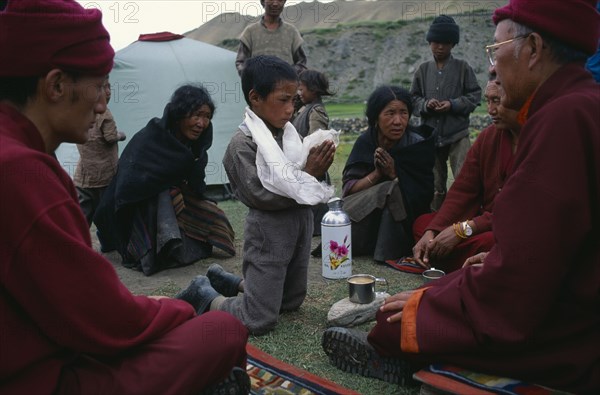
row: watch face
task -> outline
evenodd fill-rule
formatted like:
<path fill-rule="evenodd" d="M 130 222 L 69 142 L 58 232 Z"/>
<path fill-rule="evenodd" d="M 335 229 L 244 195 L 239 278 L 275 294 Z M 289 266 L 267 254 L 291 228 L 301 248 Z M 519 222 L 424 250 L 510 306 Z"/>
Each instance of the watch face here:
<path fill-rule="evenodd" d="M 470 226 L 467 224 L 465 224 L 465 232 L 466 236 L 471 236 L 473 234 L 473 230 L 472 230 L 471 226 Z"/>

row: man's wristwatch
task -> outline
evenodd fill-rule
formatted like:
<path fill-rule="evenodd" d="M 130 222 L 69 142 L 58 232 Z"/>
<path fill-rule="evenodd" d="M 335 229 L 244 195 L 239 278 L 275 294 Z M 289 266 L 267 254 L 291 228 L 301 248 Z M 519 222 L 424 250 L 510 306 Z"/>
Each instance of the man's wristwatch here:
<path fill-rule="evenodd" d="M 463 231 L 465 236 L 470 237 L 473 235 L 473 231 L 472 227 L 468 224 L 468 221 L 464 221 L 461 225 L 462 225 Z"/>

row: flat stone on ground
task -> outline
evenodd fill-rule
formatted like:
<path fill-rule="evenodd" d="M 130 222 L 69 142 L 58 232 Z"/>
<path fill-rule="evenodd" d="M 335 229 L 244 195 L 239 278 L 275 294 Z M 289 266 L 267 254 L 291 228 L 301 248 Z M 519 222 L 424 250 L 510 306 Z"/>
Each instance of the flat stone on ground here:
<path fill-rule="evenodd" d="M 348 297 L 345 298 L 333 304 L 328 313 L 327 318 L 328 326 L 352 327 L 367 322 L 375 320 L 376 312 L 383 303 L 384 299 L 390 296 L 388 293 L 378 292 L 374 301 L 368 304 L 359 304 L 351 302 Z"/>

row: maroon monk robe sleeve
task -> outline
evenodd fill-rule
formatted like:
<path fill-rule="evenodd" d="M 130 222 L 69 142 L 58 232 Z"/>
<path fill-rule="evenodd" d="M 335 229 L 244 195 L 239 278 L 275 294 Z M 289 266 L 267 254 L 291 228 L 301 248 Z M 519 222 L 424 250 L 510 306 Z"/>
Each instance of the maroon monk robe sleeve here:
<path fill-rule="evenodd" d="M 598 186 L 600 182 L 600 165 L 598 151 L 600 136 L 598 132 L 597 115 L 581 109 L 587 107 L 582 101 L 591 98 L 567 97 L 546 102 L 544 108 L 528 120 L 522 132 L 521 143 L 515 162 L 514 173 L 496 199 L 493 225 L 497 243 L 486 258 L 483 267 L 472 267 L 455 272 L 436 282 L 420 299 L 416 323 L 419 351 L 423 353 L 465 353 L 490 349 L 508 350 L 512 344 L 522 348 L 530 338 L 545 338 L 549 345 L 555 333 L 578 335 L 578 322 L 590 322 L 598 314 L 584 311 L 577 300 L 591 300 L 590 292 L 597 292 L 597 284 L 589 280 L 598 278 L 597 253 L 591 248 L 593 235 L 592 220 L 598 216 Z"/>
<path fill-rule="evenodd" d="M 41 332 L 57 345 L 81 352 L 110 355 L 156 338 L 194 316 L 193 308 L 183 301 L 171 299 L 154 300 L 143 296 L 135 296 L 120 282 L 112 265 L 90 247 L 89 231 L 75 197 L 75 191 L 67 176 L 52 171 L 39 160 L 29 158 L 20 162 L 20 172 L 3 172 L 3 182 L 13 187 L 2 200 L 7 206 L 19 208 L 13 214 L 7 213 L 7 222 L 14 224 L 11 240 L 19 240 L 4 267 L 2 280 L 5 291 Z M 55 160 L 46 155 L 48 162 Z"/>

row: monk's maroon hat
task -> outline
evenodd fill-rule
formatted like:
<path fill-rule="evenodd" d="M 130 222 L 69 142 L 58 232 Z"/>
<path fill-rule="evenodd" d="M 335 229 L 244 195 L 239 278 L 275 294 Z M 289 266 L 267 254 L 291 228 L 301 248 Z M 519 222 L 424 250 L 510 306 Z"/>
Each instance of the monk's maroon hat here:
<path fill-rule="evenodd" d="M 509 4 L 494 11 L 493 20 L 496 24 L 505 19 L 509 19 L 520 24 L 525 25 L 541 33 L 545 33 L 555 39 L 579 49 L 590 55 L 597 51 L 600 32 L 600 16 L 596 9 L 596 0 L 510 0 Z"/>
<path fill-rule="evenodd" d="M 52 69 L 57 68 L 86 75 L 107 75 L 112 68 L 114 55 L 114 51 L 109 42 L 109 35 L 102 23 L 102 13 L 96 9 L 86 9 L 74 0 L 8 0 L 5 8 L 0 13 L 0 77 L 23 77 L 42 76 Z"/>

